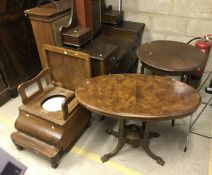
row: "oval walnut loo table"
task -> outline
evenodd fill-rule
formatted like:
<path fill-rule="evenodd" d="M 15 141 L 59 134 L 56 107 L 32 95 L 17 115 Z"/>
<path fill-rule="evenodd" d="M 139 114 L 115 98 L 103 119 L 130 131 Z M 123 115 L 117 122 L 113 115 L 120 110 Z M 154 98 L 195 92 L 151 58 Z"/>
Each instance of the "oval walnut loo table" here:
<path fill-rule="evenodd" d="M 156 160 L 160 165 L 164 165 L 165 161 L 160 157 L 155 155 L 149 148 L 149 142 L 151 138 L 159 136 L 155 133 L 149 132 L 148 127 L 149 121 L 154 120 L 169 120 L 181 118 L 191 115 L 199 106 L 201 103 L 201 98 L 198 92 L 193 88 L 185 83 L 161 76 L 137 74 L 115 74 L 113 75 L 105 75 L 86 80 L 77 87 L 75 91 L 75 94 L 80 104 L 91 111 L 105 116 L 117 118 L 119 121 L 119 130 L 117 133 L 113 131 L 108 132 L 118 137 L 118 143 L 115 149 L 110 153 L 105 155 L 100 159 L 104 162 L 114 155 L 122 148 L 125 143 L 128 143 L 137 146 L 141 145 L 149 156 Z M 133 124 L 126 125 L 126 120 L 131 120 L 133 119 L 144 121 L 141 127 Z"/>

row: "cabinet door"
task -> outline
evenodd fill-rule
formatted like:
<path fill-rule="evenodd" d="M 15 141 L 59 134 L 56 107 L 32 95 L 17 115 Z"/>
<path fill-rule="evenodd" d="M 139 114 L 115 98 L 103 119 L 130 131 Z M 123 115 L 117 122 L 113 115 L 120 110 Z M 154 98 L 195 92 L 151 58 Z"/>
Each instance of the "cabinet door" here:
<path fill-rule="evenodd" d="M 0 72 L 0 106 L 5 103 L 5 102 L 11 98 L 10 96 L 10 92 L 5 83 L 1 74 L 1 70 Z"/>
<path fill-rule="evenodd" d="M 2 0 L 0 7 L 0 39 L 1 37 L 0 44 L 0 66 L 4 75 L 7 85 L 11 91 L 16 90 L 17 85 L 26 80 L 30 78 L 40 71 L 40 65 L 39 58 L 34 38 L 30 22 L 24 14 L 24 10 L 30 7 L 33 4 L 31 4 L 25 0 Z"/>

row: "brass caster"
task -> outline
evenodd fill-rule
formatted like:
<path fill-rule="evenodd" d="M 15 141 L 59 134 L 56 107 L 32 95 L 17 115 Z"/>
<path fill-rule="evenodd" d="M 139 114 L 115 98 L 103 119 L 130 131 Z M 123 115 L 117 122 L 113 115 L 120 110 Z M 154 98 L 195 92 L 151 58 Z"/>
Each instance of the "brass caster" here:
<path fill-rule="evenodd" d="M 101 157 L 101 160 L 103 163 L 109 160 L 110 156 L 109 154 L 105 154 L 105 155 Z"/>
<path fill-rule="evenodd" d="M 24 149 L 22 146 L 18 145 L 16 145 L 17 150 L 21 151 L 22 150 Z"/>
<path fill-rule="evenodd" d="M 163 166 L 165 163 L 165 162 L 162 158 L 158 157 L 157 160 L 156 160 L 159 165 Z"/>
<path fill-rule="evenodd" d="M 58 163 L 56 162 L 50 162 L 52 168 L 56 169 L 58 167 Z"/>

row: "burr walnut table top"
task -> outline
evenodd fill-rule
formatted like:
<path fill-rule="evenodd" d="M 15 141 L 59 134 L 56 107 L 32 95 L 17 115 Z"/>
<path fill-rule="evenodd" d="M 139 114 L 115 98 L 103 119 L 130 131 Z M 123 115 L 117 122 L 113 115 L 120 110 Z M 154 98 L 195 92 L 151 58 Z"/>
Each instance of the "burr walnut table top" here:
<path fill-rule="evenodd" d="M 152 68 L 164 71 L 171 72 L 179 73 L 184 72 L 190 72 L 196 69 L 205 63 L 206 59 L 207 59 L 205 54 L 195 47 L 185 43 L 173 41 L 161 40 L 157 40 L 159 41 L 154 41 L 146 43 L 140 46 L 137 50 L 137 55 L 142 63 Z"/>
<path fill-rule="evenodd" d="M 127 119 L 157 120 L 165 120 L 184 117 L 190 115 L 197 109 L 201 102 L 201 98 L 198 92 L 190 86 L 186 84 L 169 78 L 158 76 L 154 76 L 139 74 L 115 74 L 113 75 L 107 75 L 101 76 L 86 80 L 77 87 L 75 91 L 76 96 L 78 100 L 83 106 L 92 111 L 101 114 L 108 116 Z"/>

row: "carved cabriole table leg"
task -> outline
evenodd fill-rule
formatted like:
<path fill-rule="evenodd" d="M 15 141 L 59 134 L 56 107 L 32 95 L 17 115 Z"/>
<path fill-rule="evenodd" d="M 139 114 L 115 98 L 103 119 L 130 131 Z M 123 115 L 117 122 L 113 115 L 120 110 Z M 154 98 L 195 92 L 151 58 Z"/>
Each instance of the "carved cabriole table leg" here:
<path fill-rule="evenodd" d="M 125 121 L 121 119 L 119 121 L 119 132 L 116 132 L 112 130 L 106 130 L 106 134 L 107 133 L 116 137 L 118 137 L 118 144 L 114 150 L 111 153 L 107 154 L 106 154 L 101 158 L 102 162 L 108 161 L 111 157 L 118 153 L 118 151 L 122 148 L 125 143 L 132 144 L 130 145 L 137 146 L 142 145 L 143 148 L 148 155 L 152 158 L 157 161 L 157 163 L 161 165 L 162 167 L 165 163 L 165 162 L 161 157 L 157 156 L 151 151 L 149 147 L 149 143 L 150 139 L 155 138 L 160 136 L 158 133 L 154 132 L 149 132 L 148 124 L 147 122 L 143 122 L 143 125 L 140 127 L 134 124 L 132 124 L 125 126 Z"/>
<path fill-rule="evenodd" d="M 119 152 L 119 150 L 123 147 L 126 142 L 125 127 L 125 120 L 121 119 L 119 119 L 119 130 L 118 139 L 118 143 L 115 149 L 111 152 L 101 157 L 102 162 L 106 162 L 107 161 L 112 157 Z"/>
<path fill-rule="evenodd" d="M 149 145 L 150 137 L 149 133 L 149 129 L 148 122 L 145 122 L 143 133 L 143 139 L 141 139 L 141 142 L 140 142 L 143 147 L 145 151 L 149 156 L 157 161 L 157 163 L 161 165 L 162 167 L 165 163 L 165 162 L 161 157 L 157 156 L 150 150 Z"/>

